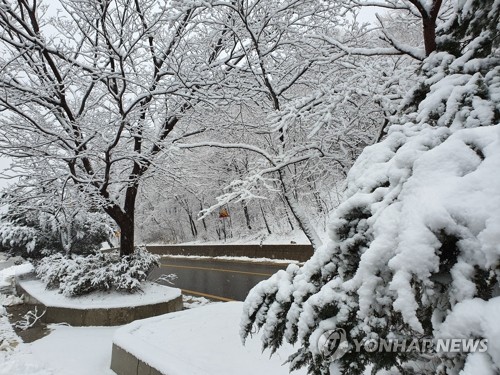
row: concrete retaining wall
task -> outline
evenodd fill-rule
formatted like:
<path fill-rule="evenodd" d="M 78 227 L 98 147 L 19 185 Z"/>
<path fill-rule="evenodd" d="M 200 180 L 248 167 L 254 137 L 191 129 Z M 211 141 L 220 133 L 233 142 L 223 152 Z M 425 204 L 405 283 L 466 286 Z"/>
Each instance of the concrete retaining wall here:
<path fill-rule="evenodd" d="M 46 323 L 67 323 L 73 326 L 113 326 L 126 324 L 136 320 L 182 310 L 183 305 L 181 296 L 169 301 L 152 304 L 129 307 L 103 308 L 89 309 L 80 309 L 63 307 L 49 306 L 44 305 L 33 296 L 23 289 L 18 280 L 16 280 L 16 288 L 19 295 L 24 295 L 26 303 L 35 305 L 46 311 L 41 320 Z"/>
<path fill-rule="evenodd" d="M 127 324 L 135 320 L 147 318 L 168 313 L 182 310 L 182 298 L 181 296 L 171 301 L 155 304 L 131 307 L 126 307 L 103 309 L 94 309 L 78 310 L 69 308 L 53 307 L 47 307 L 47 311 L 44 317 L 45 323 L 50 323 L 65 322 L 73 326 L 111 326 Z"/>
<path fill-rule="evenodd" d="M 112 351 L 112 355 L 111 364 L 110 368 L 118 375 L 165 375 L 157 370 L 134 356 L 115 344 L 113 344 Z"/>
<path fill-rule="evenodd" d="M 184 255 L 207 256 L 213 257 L 222 256 L 245 256 L 254 258 L 289 259 L 303 262 L 308 260 L 313 255 L 313 249 L 311 245 L 288 244 L 286 245 L 232 245 L 231 244 L 223 245 L 146 245 L 147 249 L 151 252 L 162 255 Z"/>

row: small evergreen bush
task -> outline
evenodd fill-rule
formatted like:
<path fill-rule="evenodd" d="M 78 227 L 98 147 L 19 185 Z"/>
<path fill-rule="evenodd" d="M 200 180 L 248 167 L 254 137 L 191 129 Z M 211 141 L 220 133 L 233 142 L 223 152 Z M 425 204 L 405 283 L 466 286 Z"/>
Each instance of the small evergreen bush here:
<path fill-rule="evenodd" d="M 99 291 L 115 290 L 132 293 L 139 291 L 141 282 L 145 281 L 149 274 L 154 268 L 159 266 L 159 256 L 150 253 L 143 247 L 139 247 L 132 255 L 119 258 L 116 254 L 99 253 L 85 256 L 72 254 L 66 255 L 59 253 L 48 256 L 35 263 L 35 274 L 51 289 L 57 289 L 66 296 L 77 296 Z"/>

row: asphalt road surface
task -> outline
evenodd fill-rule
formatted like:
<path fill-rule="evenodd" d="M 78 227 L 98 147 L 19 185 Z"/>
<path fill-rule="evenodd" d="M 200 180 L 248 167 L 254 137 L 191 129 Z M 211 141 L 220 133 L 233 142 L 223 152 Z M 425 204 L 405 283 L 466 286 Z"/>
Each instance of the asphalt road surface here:
<path fill-rule="evenodd" d="M 268 278 L 280 269 L 285 269 L 288 263 L 254 262 L 230 260 L 202 259 L 161 257 L 161 267 L 151 275 L 152 279 L 156 279 L 163 274 L 176 274 L 178 279 L 174 280 L 174 286 L 182 289 L 184 293 L 208 298 L 221 301 L 229 301 L 234 300 L 243 301 L 250 290 L 254 286 L 259 282 Z"/>

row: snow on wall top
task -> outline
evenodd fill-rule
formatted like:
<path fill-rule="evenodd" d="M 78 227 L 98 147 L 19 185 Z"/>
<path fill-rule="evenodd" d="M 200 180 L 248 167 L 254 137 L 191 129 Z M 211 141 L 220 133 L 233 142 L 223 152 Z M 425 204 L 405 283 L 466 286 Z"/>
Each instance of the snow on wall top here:
<path fill-rule="evenodd" d="M 161 303 L 170 301 L 181 296 L 181 290 L 177 288 L 173 288 L 150 282 L 145 282 L 142 287 L 142 292 L 135 293 L 107 292 L 98 292 L 87 295 L 76 297 L 67 297 L 60 293 L 55 289 L 46 289 L 45 284 L 39 280 L 35 279 L 26 279 L 24 280 L 19 280 L 20 286 L 31 295 L 46 306 L 49 306 L 84 310 L 89 309 L 130 307 Z"/>

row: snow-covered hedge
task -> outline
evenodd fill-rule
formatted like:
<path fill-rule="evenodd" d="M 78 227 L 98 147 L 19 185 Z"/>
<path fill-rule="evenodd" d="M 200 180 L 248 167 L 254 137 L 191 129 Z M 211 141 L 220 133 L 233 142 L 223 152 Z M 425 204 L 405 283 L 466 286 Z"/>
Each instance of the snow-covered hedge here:
<path fill-rule="evenodd" d="M 103 242 L 108 240 L 112 232 L 111 227 L 107 219 L 102 213 L 84 212 L 63 225 L 54 216 L 41 212 L 33 211 L 23 215 L 22 220 L 13 220 L 7 216 L 0 218 L 0 251 L 8 252 L 12 254 L 35 258 L 43 256 L 48 252 L 70 252 L 78 254 L 91 254 L 98 250 Z"/>
<path fill-rule="evenodd" d="M 0 222 L 0 251 L 11 251 L 15 253 L 22 253 L 29 254 L 34 250 L 37 243 L 37 231 L 33 228 L 15 224 L 8 222 Z"/>
<path fill-rule="evenodd" d="M 301 345 L 290 360 L 292 370 L 306 365 L 310 374 L 364 374 L 369 367 L 372 374 L 498 374 L 500 370 L 500 171 L 500 43 L 498 39 L 500 7 L 499 0 L 468 0 L 456 2 L 456 13 L 438 39 L 440 50 L 425 60 L 421 70 L 421 84 L 415 91 L 406 110 L 399 113 L 385 140 L 364 150 L 349 173 L 346 198 L 330 220 L 330 242 L 319 249 L 303 267 L 292 265 L 256 286 L 247 296 L 241 325 L 243 339 L 260 328 L 263 346 L 274 351 L 285 341 Z M 443 352 L 356 350 L 354 343 L 386 339 L 409 340 L 467 339 L 488 340 L 488 350 L 484 352 Z M 351 349 L 334 356 L 324 356 L 321 335 L 337 329 L 344 332 Z"/>
<path fill-rule="evenodd" d="M 42 259 L 35 264 L 35 272 L 40 279 L 45 282 L 48 288 L 56 288 L 66 296 L 76 296 L 90 293 L 96 291 L 105 291 L 113 289 L 118 291 L 135 292 L 140 290 L 141 282 L 145 281 L 150 272 L 159 265 L 159 256 L 150 253 L 140 246 L 132 255 L 123 257 L 110 253 L 100 253 L 85 256 L 72 254 L 68 255 L 57 253 Z"/>

